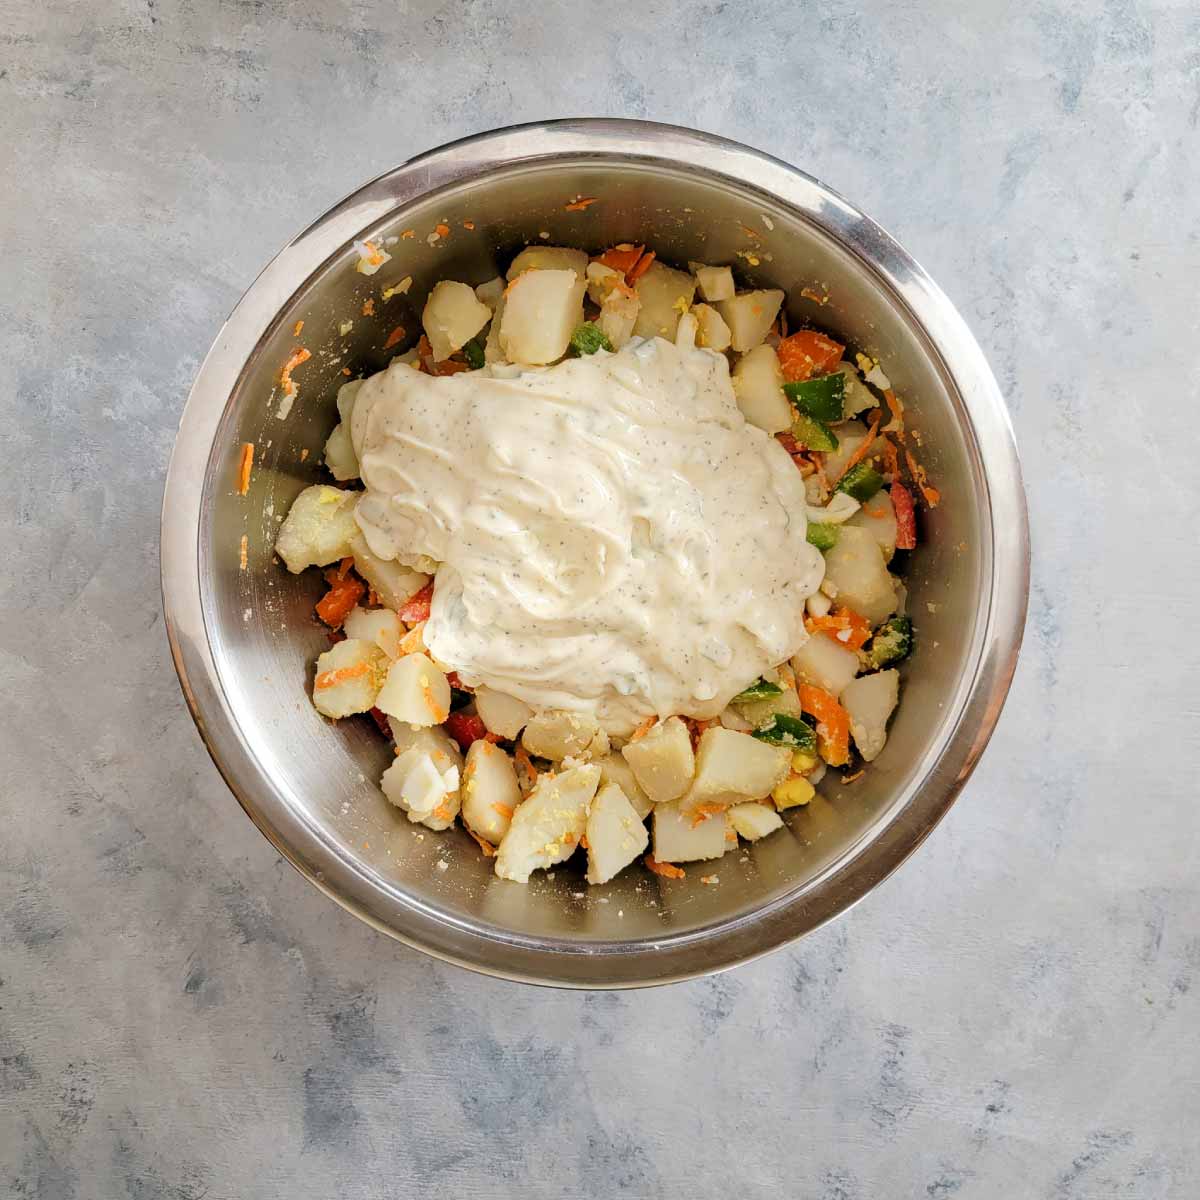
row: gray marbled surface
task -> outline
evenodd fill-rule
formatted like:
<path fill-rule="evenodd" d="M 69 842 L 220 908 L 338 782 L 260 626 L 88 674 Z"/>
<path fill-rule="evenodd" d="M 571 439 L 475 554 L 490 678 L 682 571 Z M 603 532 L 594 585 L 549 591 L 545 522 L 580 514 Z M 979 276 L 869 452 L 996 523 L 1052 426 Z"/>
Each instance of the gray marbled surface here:
<path fill-rule="evenodd" d="M 1188 3 L 746 3 L 543 4 L 242 0 L 0 1 L 0 406 L 5 434 L 0 641 L 5 818 L 0 838 L 0 1195 L 48 1197 L 676 1196 L 1190 1198 L 1200 1171 L 1200 823 L 1197 819 L 1197 398 L 1200 14 Z M 793 948 L 724 977 L 642 994 L 560 994 L 488 981 L 424 959 L 357 924 L 300 879 L 249 826 L 210 765 L 181 702 L 161 629 L 155 540 L 162 479 L 184 393 L 222 317 L 278 245 L 350 188 L 421 148 L 498 123 L 575 114 L 632 115 L 699 125 L 787 157 L 854 198 L 914 251 L 971 320 L 1009 396 L 1026 466 L 1035 550 L 1031 619 L 1023 662 L 993 745 L 961 801 L 915 859 L 850 914 Z"/>

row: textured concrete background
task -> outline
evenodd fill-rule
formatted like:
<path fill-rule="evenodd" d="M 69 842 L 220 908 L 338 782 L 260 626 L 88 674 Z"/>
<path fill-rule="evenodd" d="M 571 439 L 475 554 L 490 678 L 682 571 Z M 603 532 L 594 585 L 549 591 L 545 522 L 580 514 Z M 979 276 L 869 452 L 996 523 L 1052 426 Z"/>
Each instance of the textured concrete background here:
<path fill-rule="evenodd" d="M 0 407 L 6 436 L 0 638 L 5 821 L 0 840 L 0 1195 L 47 1197 L 522 1196 L 1073 1197 L 1192 1197 L 1200 1165 L 1200 892 L 1197 881 L 1196 447 L 1200 18 L 1189 3 L 868 3 L 394 4 L 304 0 L 0 0 Z M 1030 632 L 1014 692 L 989 754 L 961 801 L 913 862 L 846 917 L 792 949 L 728 976 L 644 994 L 564 995 L 479 979 L 396 946 L 341 912 L 289 870 L 244 819 L 209 763 L 182 705 L 166 649 L 157 593 L 157 514 L 165 465 L 187 386 L 221 319 L 275 248 L 343 193 L 416 150 L 495 124 L 578 113 L 642 116 L 711 128 L 795 161 L 855 199 L 914 251 L 971 320 L 1009 396 L 1027 470 L 1036 552 Z"/>

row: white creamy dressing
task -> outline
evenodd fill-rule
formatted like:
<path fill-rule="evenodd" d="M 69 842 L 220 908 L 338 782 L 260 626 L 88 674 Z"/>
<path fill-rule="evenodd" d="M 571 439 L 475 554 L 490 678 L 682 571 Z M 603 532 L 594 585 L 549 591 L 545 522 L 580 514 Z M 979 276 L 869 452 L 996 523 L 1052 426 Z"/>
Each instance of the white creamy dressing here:
<path fill-rule="evenodd" d="M 823 556 L 806 541 L 806 501 L 802 477 L 777 441 L 742 419 L 723 355 L 654 339 L 541 369 L 498 365 L 445 377 L 431 377 L 400 363 L 365 381 L 356 399 L 350 430 L 366 489 L 356 515 L 372 552 L 386 559 L 423 553 L 441 562 L 424 639 L 431 653 L 473 687 L 482 683 L 536 707 L 593 712 L 611 733 L 623 733 L 651 714 L 714 717 L 744 686 L 794 653 L 805 640 L 804 602 L 823 580 Z"/>

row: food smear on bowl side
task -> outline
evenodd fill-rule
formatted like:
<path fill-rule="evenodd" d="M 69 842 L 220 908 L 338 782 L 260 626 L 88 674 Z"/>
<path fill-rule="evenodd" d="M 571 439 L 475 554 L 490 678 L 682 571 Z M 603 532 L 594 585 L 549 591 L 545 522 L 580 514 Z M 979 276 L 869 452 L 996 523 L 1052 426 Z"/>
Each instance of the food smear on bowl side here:
<path fill-rule="evenodd" d="M 445 377 L 429 376 L 402 362 L 365 381 L 355 401 L 350 435 L 366 489 L 355 514 L 371 552 L 386 561 L 418 554 L 440 563 L 424 642 L 435 658 L 451 666 L 467 684 L 501 690 L 533 707 L 588 712 L 610 733 L 627 734 L 647 716 L 715 717 L 750 680 L 794 654 L 805 641 L 805 603 L 825 575 L 822 554 L 807 541 L 805 482 L 780 444 L 744 419 L 738 408 L 724 354 L 653 338 L 542 368 L 499 365 Z"/>
<path fill-rule="evenodd" d="M 931 509 L 940 500 L 906 439 L 904 408 L 879 366 L 816 329 L 789 329 L 780 289 L 739 290 L 729 265 L 668 266 L 645 246 L 622 242 L 593 257 L 575 248 L 527 245 L 500 276 L 475 286 L 443 279 L 427 295 L 419 341 L 376 376 L 343 383 L 323 461 L 338 486 L 315 484 L 296 495 L 274 545 L 289 572 L 325 566 L 328 590 L 315 607 L 332 644 L 316 661 L 311 694 L 316 711 L 333 720 L 366 713 L 395 747 L 380 790 L 411 822 L 440 832 L 460 821 L 501 878 L 520 882 L 586 851 L 588 883 L 600 886 L 640 859 L 662 889 L 687 886 L 684 864 L 706 862 L 784 828 L 782 813 L 807 807 L 829 766 L 849 782 L 883 752 L 915 634 L 894 557 L 919 545 L 916 503 Z M 244 446 L 238 484 L 248 484 L 250 461 Z"/>

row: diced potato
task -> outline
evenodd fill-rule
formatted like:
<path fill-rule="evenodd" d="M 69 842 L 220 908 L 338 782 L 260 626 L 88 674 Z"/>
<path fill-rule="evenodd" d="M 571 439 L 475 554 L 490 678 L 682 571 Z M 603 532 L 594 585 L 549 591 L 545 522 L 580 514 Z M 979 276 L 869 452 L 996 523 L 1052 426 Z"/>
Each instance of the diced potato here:
<path fill-rule="evenodd" d="M 580 281 L 585 280 L 588 263 L 588 255 L 583 251 L 571 248 L 536 245 L 530 245 L 517 254 L 508 268 L 507 278 L 510 282 L 528 270 L 572 270 Z"/>
<path fill-rule="evenodd" d="M 492 310 L 478 299 L 473 289 L 465 283 L 443 280 L 436 284 L 430 293 L 422 314 L 422 324 L 435 360 L 440 361 L 448 358 L 479 332 L 492 317 Z"/>
<path fill-rule="evenodd" d="M 526 270 L 509 285 L 500 322 L 499 347 L 509 361 L 533 365 L 549 364 L 561 358 L 566 351 L 572 332 L 583 320 L 582 300 L 584 288 L 581 277 L 571 270 Z"/>
<path fill-rule="evenodd" d="M 335 719 L 368 711 L 375 704 L 387 665 L 387 658 L 374 642 L 348 637 L 321 654 L 317 660 L 313 691 L 313 703 L 321 714 Z"/>
<path fill-rule="evenodd" d="M 450 686 L 445 674 L 424 653 L 407 654 L 390 665 L 386 680 L 375 701 L 376 707 L 389 716 L 418 727 L 441 724 L 449 714 L 451 697 Z"/>
<path fill-rule="evenodd" d="M 391 659 L 396 659 L 401 655 L 400 644 L 406 632 L 396 613 L 387 608 L 368 609 L 357 605 L 344 620 L 343 630 L 347 638 L 364 640 L 375 643 Z"/>
<path fill-rule="evenodd" d="M 775 289 L 765 289 L 742 293 L 717 304 L 717 308 L 730 329 L 732 349 L 740 353 L 744 353 L 762 344 L 780 309 L 784 296 L 783 290 Z"/>
<path fill-rule="evenodd" d="M 898 702 L 899 674 L 894 668 L 863 676 L 846 685 L 838 699 L 849 714 L 851 734 L 863 759 L 868 762 L 874 760 L 882 750 L 887 740 L 887 723 Z"/>
<path fill-rule="evenodd" d="M 476 710 L 488 731 L 506 740 L 515 740 L 533 715 L 533 709 L 522 701 L 505 693 L 481 685 L 475 691 Z"/>
<path fill-rule="evenodd" d="M 588 810 L 599 784 L 600 769 L 593 764 L 582 764 L 552 775 L 542 775 L 528 798 L 516 808 L 509 830 L 501 841 L 494 869 L 499 877 L 525 883 L 533 870 L 547 868 L 570 857 L 585 832 Z"/>
<path fill-rule="evenodd" d="M 668 340 L 674 340 L 679 319 L 692 305 L 695 293 L 695 280 L 689 275 L 655 261 L 637 280 L 634 286 L 641 305 L 633 330 L 634 335 L 646 338 L 662 337 Z"/>
<path fill-rule="evenodd" d="M 794 418 L 793 410 L 783 390 L 783 377 L 775 350 L 767 345 L 760 345 L 739 359 L 732 372 L 732 384 L 739 408 L 747 421 L 772 435 L 790 429 Z"/>
<path fill-rule="evenodd" d="M 434 830 L 444 830 L 452 824 L 459 811 L 461 802 L 461 775 L 459 766 L 453 763 L 441 766 L 433 754 L 421 747 L 413 747 L 400 752 L 381 777 L 380 786 L 389 801 L 406 812 L 410 821 L 422 824 Z"/>
<path fill-rule="evenodd" d="M 340 421 L 344 423 L 349 427 L 357 397 L 365 381 L 364 379 L 356 379 L 342 385 L 338 390 L 336 397 L 336 403 Z"/>
<path fill-rule="evenodd" d="M 802 711 L 796 689 L 786 686 L 779 695 L 736 705 L 737 710 L 753 729 L 757 729 L 769 722 L 774 715 L 779 714 L 791 716 L 800 716 Z"/>
<path fill-rule="evenodd" d="M 654 804 L 639 785 L 629 764 L 621 753 L 612 752 L 607 755 L 595 760 L 601 771 L 601 785 L 612 784 L 618 786 L 643 821 L 650 812 Z"/>
<path fill-rule="evenodd" d="M 477 299 L 494 312 L 506 285 L 505 279 L 499 275 L 492 279 L 477 286 L 474 290 Z"/>
<path fill-rule="evenodd" d="M 680 316 L 676 329 L 675 344 L 679 349 L 687 351 L 695 349 L 698 332 L 698 320 L 690 310 Z"/>
<path fill-rule="evenodd" d="M 351 441 L 348 425 L 344 422 L 339 422 L 325 443 L 324 452 L 324 462 L 335 479 L 342 481 L 358 478 L 360 470 L 358 460 Z"/>
<path fill-rule="evenodd" d="M 654 804 L 668 802 L 681 797 L 691 784 L 695 768 L 695 760 L 688 728 L 678 716 L 673 716 L 664 721 L 660 721 L 639 739 L 629 743 L 621 750 L 639 785 Z"/>
<path fill-rule="evenodd" d="M 731 269 L 727 266 L 707 266 L 696 264 L 689 264 L 696 278 L 699 291 L 704 300 L 711 303 L 730 300 L 735 296 L 735 285 Z"/>
<path fill-rule="evenodd" d="M 353 514 L 360 494 L 326 485 L 313 485 L 300 492 L 293 502 L 277 536 L 275 550 L 291 573 L 299 573 L 311 565 L 323 566 L 350 555 L 350 540 L 359 530 Z"/>
<path fill-rule="evenodd" d="M 698 822 L 694 816 L 682 811 L 678 802 L 656 805 L 652 818 L 653 840 L 653 856 L 659 862 L 676 863 L 720 858 L 731 845 L 726 836 L 728 825 L 726 813 L 718 813 Z"/>
<path fill-rule="evenodd" d="M 587 296 L 596 306 L 602 306 L 614 291 L 619 291 L 626 287 L 624 274 L 601 262 L 591 262 L 586 266 Z"/>
<path fill-rule="evenodd" d="M 773 809 L 758 803 L 746 803 L 733 806 L 728 811 L 729 823 L 738 835 L 748 841 L 756 841 L 783 827 L 783 821 Z"/>
<path fill-rule="evenodd" d="M 731 339 L 729 327 L 716 309 L 707 304 L 695 304 L 691 310 L 698 323 L 699 329 L 697 340 L 699 346 L 722 352 L 729 348 Z"/>
<path fill-rule="evenodd" d="M 838 479 L 844 471 L 845 464 L 865 440 L 868 432 L 866 426 L 859 420 L 849 420 L 836 427 L 835 432 L 839 442 L 837 449 L 826 454 L 824 462 L 825 473 L 829 479 Z"/>
<path fill-rule="evenodd" d="M 762 799 L 790 773 L 791 750 L 721 727 L 711 727 L 702 734 L 696 756 L 696 771 L 693 785 L 680 803 L 680 811 L 690 816 L 701 806 L 727 806 L 744 801 Z"/>
<path fill-rule="evenodd" d="M 496 304 L 484 347 L 485 360 L 486 364 L 500 363 L 506 361 L 504 353 L 500 345 L 500 332 L 506 300 L 502 293 Z"/>
<path fill-rule="evenodd" d="M 604 884 L 626 867 L 645 850 L 649 839 L 642 819 L 619 786 L 611 783 L 601 786 L 590 806 L 586 826 L 588 849 L 587 879 L 590 884 Z"/>
<path fill-rule="evenodd" d="M 526 724 L 521 737 L 522 746 L 532 755 L 558 762 L 567 757 L 592 759 L 601 757 L 609 752 L 609 741 L 607 735 L 592 716 L 562 710 L 543 710 L 535 714 Z"/>
<path fill-rule="evenodd" d="M 848 524 L 842 526 L 837 542 L 826 554 L 826 569 L 825 584 L 832 584 L 838 603 L 861 615 L 874 625 L 882 621 L 894 611 L 896 602 L 895 581 L 888 571 L 882 550 L 870 530 Z"/>
<path fill-rule="evenodd" d="M 504 750 L 492 743 L 481 739 L 472 743 L 467 752 L 463 782 L 462 815 L 465 824 L 480 837 L 494 845 L 498 844 L 508 831 L 514 812 L 522 800 L 512 759 Z"/>
<path fill-rule="evenodd" d="M 855 652 L 824 633 L 818 633 L 809 637 L 790 661 L 799 680 L 822 689 L 837 697 L 841 691 L 857 674 L 859 667 L 859 658 Z"/>
<path fill-rule="evenodd" d="M 748 733 L 753 731 L 754 727 L 741 714 L 735 707 L 731 706 L 723 710 L 719 717 L 720 722 L 723 727 L 734 731 Z"/>
<path fill-rule="evenodd" d="M 862 381 L 857 369 L 850 362 L 841 362 L 833 370 L 845 376 L 843 404 L 843 418 L 853 418 L 859 413 L 876 406 L 878 402 L 873 394 Z"/>
<path fill-rule="evenodd" d="M 890 562 L 896 549 L 897 522 L 894 507 L 889 493 L 884 489 L 871 498 L 848 520 L 847 524 L 867 529 L 878 543 L 884 555 L 885 561 Z"/>
<path fill-rule="evenodd" d="M 628 296 L 614 292 L 602 307 L 596 322 L 598 327 L 609 340 L 615 350 L 621 349 L 633 335 L 640 310 L 641 303 L 636 294 Z"/>
<path fill-rule="evenodd" d="M 397 754 L 401 754 L 408 750 L 417 749 L 429 755 L 440 772 L 444 775 L 452 765 L 462 773 L 464 764 L 463 757 L 458 745 L 441 726 L 415 727 L 394 718 L 388 718 Z"/>
<path fill-rule="evenodd" d="M 380 559 L 371 552 L 365 538 L 356 526 L 356 530 L 349 543 L 349 552 L 353 557 L 355 570 L 376 593 L 383 605 L 397 611 L 414 595 L 429 583 L 430 576 L 412 569 L 396 561 Z"/>

